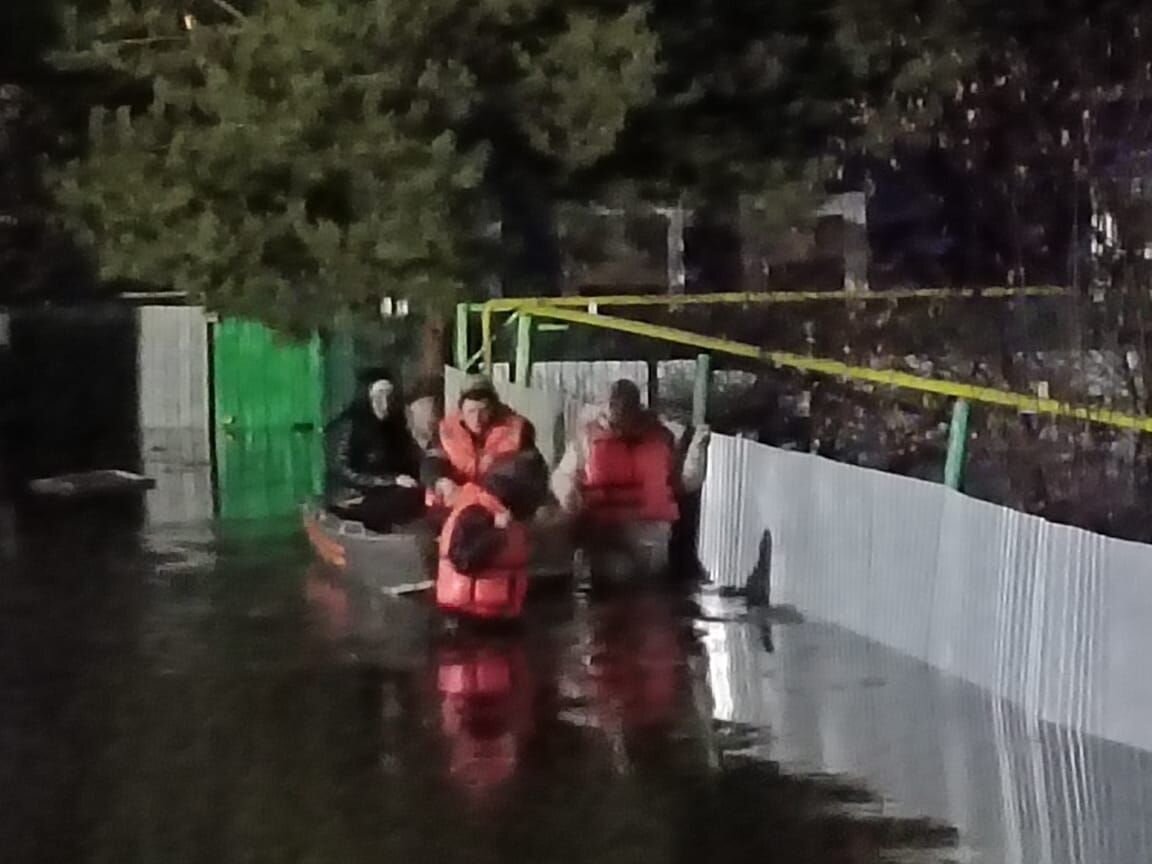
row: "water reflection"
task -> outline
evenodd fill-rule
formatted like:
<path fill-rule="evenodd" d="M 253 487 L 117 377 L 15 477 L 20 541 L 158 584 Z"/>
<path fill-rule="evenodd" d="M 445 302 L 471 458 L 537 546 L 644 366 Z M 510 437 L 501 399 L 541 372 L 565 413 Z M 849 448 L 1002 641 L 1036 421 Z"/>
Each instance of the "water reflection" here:
<path fill-rule="evenodd" d="M 867 778 L 869 787 L 883 792 L 888 814 L 925 816 L 958 827 L 964 860 L 1064 864 L 1111 864 L 1147 860 L 1151 849 L 1147 816 L 1152 798 L 1152 755 L 1045 724 L 971 686 L 839 628 L 817 623 L 750 621 L 737 605 L 714 599 L 705 624 L 717 705 L 726 721 L 772 732 L 770 740 L 755 743 L 746 751 L 756 759 L 773 761 L 782 771 L 802 775 L 825 770 L 843 777 Z M 771 627 L 775 652 L 764 652 L 757 632 Z"/>
<path fill-rule="evenodd" d="M 0 842 L 4 862 L 463 861 L 871 862 L 880 860 L 1110 862 L 1143 860 L 1150 765 L 1120 750 L 1035 728 L 929 671 L 820 624 L 755 620 L 727 601 L 653 592 L 599 599 L 562 593 L 537 599 L 519 633 L 446 632 L 425 601 L 377 596 L 312 563 L 285 525 L 225 536 L 209 523 L 145 529 L 139 511 L 127 508 L 19 519 L 19 542 L 0 582 Z"/>
<path fill-rule="evenodd" d="M 376 670 L 384 727 L 421 715 L 420 731 L 381 735 L 381 769 L 406 785 L 419 775 L 426 795 L 443 803 L 453 818 L 440 828 L 433 844 L 448 861 L 467 851 L 466 860 L 593 860 L 760 861 L 785 849 L 817 862 L 874 860 L 882 849 L 949 848 L 955 833 L 920 820 L 853 816 L 842 805 L 874 800 L 858 785 L 786 775 L 769 763 L 740 757 L 747 740 L 732 724 L 714 725 L 706 661 L 686 596 L 646 591 L 595 601 L 581 596 L 574 605 L 554 596 L 537 602 L 522 633 L 444 632 L 420 601 L 372 598 L 319 565 L 312 566 L 305 586 L 315 631 L 335 657 Z M 381 614 L 395 624 L 407 613 L 409 640 L 387 639 L 380 626 Z M 427 650 L 424 670 L 413 664 L 413 645 L 423 641 Z M 784 824 L 793 835 L 780 845 Z M 426 761 L 413 764 L 413 751 Z"/>
<path fill-rule="evenodd" d="M 450 783 L 474 803 L 482 803 L 490 799 L 513 779 L 533 731 L 536 686 L 523 641 L 515 636 L 487 634 L 456 633 L 443 639 L 435 653 L 436 692 L 439 711 L 439 730 L 446 753 L 446 772 Z"/>

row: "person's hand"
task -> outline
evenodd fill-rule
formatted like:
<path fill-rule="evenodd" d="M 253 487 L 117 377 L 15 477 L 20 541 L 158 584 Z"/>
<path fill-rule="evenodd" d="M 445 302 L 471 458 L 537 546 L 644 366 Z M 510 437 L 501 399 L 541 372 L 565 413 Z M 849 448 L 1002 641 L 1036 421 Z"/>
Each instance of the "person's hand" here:
<path fill-rule="evenodd" d="M 435 491 L 438 497 L 445 503 L 450 503 L 458 490 L 458 485 L 451 478 L 443 478 L 435 484 Z"/>
<path fill-rule="evenodd" d="M 711 427 L 705 424 L 702 424 L 696 428 L 693 437 L 693 443 L 698 446 L 703 446 L 709 442 L 711 435 Z"/>
<path fill-rule="evenodd" d="M 506 511 L 495 514 L 494 519 L 494 523 L 497 528 L 502 530 L 507 528 L 511 523 L 511 515 Z"/>
<path fill-rule="evenodd" d="M 396 479 L 396 484 L 400 487 L 407 489 L 411 489 L 415 488 L 419 485 L 416 479 L 409 475 L 405 475 L 401 474 Z"/>

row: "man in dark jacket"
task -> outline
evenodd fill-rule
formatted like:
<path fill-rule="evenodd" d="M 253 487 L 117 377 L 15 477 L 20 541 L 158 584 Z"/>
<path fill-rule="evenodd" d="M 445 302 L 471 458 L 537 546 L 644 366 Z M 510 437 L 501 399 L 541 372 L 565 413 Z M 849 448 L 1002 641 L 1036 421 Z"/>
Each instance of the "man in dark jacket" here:
<path fill-rule="evenodd" d="M 408 425 L 403 401 L 392 375 L 386 369 L 369 369 L 359 375 L 363 393 L 334 421 L 340 428 L 336 449 L 336 475 L 344 491 L 333 509 L 342 517 L 361 521 L 369 530 L 385 533 L 395 525 L 415 520 L 423 514 L 423 495 L 416 478 L 419 473 L 422 455 Z"/>

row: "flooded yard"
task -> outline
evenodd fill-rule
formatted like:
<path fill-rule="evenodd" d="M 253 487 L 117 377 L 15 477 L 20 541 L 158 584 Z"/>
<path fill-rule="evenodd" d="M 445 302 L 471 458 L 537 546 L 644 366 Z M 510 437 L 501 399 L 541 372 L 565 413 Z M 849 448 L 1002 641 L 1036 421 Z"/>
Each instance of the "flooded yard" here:
<path fill-rule="evenodd" d="M 291 520 L 253 522 L 240 531 L 212 521 L 149 528 L 145 506 L 123 503 L 20 508 L 0 585 L 0 834 L 5 862 L 163 862 L 590 861 L 764 862 L 975 861 L 1127 862 L 1146 845 L 1141 810 L 1152 772 L 1145 756 L 1037 728 L 965 687 L 837 629 L 776 613 L 757 614 L 710 594 L 655 593 L 598 599 L 563 590 L 536 597 L 520 633 L 448 632 L 422 601 L 373 597 L 315 564 Z"/>

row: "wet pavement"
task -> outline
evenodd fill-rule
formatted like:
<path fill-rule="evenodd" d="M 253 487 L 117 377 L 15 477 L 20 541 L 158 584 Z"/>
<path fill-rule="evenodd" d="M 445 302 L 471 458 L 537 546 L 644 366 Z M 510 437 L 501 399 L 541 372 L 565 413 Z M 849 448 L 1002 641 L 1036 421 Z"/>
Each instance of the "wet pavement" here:
<path fill-rule="evenodd" d="M 750 613 L 737 601 L 668 592 L 595 599 L 565 590 L 535 598 L 522 631 L 508 634 L 448 632 L 421 602 L 375 597 L 314 564 L 292 523 L 259 523 L 238 530 L 207 522 L 149 527 L 145 509 L 131 504 L 59 506 L 8 516 L 0 558 L 0 862 L 166 862 L 533 862 L 787 862 L 962 861 L 1124 864 L 1147 859 L 1146 803 L 1152 802 L 1152 759 L 1040 727 L 962 685 L 840 630 L 780 613 Z"/>

